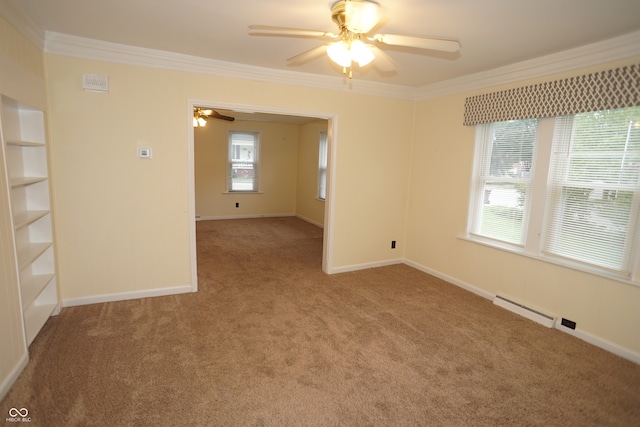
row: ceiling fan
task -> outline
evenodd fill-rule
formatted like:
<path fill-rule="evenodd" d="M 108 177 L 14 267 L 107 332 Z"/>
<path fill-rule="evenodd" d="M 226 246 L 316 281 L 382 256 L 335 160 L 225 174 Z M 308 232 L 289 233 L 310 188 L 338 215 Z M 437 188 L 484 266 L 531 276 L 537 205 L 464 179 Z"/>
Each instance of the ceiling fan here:
<path fill-rule="evenodd" d="M 194 107 L 193 126 L 196 127 L 201 127 L 206 125 L 206 119 L 212 118 L 229 121 L 234 121 L 236 118 L 224 115 L 223 115 L 212 109 L 198 107 Z"/>
<path fill-rule="evenodd" d="M 460 49 L 460 43 L 455 40 L 405 35 L 372 33 L 374 29 L 384 23 L 379 4 L 371 0 L 340 0 L 333 4 L 331 11 L 331 18 L 338 26 L 339 30 L 338 34 L 323 31 L 293 28 L 262 25 L 249 25 L 249 35 L 258 35 L 330 39 L 330 43 L 317 47 L 288 59 L 289 63 L 302 63 L 315 58 L 326 52 L 332 61 L 343 67 L 344 75 L 349 69 L 349 78 L 353 77 L 351 69 L 354 62 L 363 67 L 375 59 L 375 65 L 382 71 L 394 71 L 395 65 L 391 59 L 378 47 L 391 46 L 407 47 L 416 49 L 455 52 Z"/>

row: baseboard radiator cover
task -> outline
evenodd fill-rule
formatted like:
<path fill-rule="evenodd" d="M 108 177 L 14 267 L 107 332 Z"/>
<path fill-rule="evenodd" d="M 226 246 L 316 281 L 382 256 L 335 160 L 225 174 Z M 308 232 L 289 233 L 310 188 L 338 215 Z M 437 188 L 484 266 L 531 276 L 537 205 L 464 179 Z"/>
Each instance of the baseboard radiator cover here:
<path fill-rule="evenodd" d="M 501 294 L 499 294 L 494 297 L 493 302 L 494 304 L 526 318 L 549 328 L 553 328 L 556 321 L 556 316 L 542 311 L 536 308 L 531 307 L 517 301 L 510 297 L 505 296 Z"/>

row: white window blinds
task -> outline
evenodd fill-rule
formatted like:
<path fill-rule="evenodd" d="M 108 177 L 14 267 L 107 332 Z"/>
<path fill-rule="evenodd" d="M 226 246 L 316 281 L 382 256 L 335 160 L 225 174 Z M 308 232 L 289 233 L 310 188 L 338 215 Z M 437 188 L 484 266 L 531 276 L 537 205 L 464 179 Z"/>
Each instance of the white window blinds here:
<path fill-rule="evenodd" d="M 557 118 L 556 123 L 548 185 L 545 237 L 542 250 L 546 253 L 606 269 L 628 277 L 633 269 L 634 244 L 637 240 L 638 216 L 640 200 L 640 107 L 577 114 L 573 116 Z"/>
<path fill-rule="evenodd" d="M 326 199 L 327 166 L 328 144 L 328 136 L 326 131 L 320 132 L 318 159 L 319 157 L 318 166 L 318 198 L 322 200 Z"/>
<path fill-rule="evenodd" d="M 482 159 L 476 164 L 473 208 L 470 213 L 471 233 L 481 236 L 518 245 L 524 244 L 525 226 L 529 208 L 528 196 L 530 188 L 537 124 L 537 120 L 523 120 L 519 121 L 501 122 L 478 126 L 476 159 Z"/>

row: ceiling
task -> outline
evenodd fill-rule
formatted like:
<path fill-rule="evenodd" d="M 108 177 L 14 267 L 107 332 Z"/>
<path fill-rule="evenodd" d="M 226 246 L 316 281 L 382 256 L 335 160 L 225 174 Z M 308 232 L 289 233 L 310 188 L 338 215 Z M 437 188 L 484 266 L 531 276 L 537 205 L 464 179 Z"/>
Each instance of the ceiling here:
<path fill-rule="evenodd" d="M 342 69 L 333 63 L 324 55 L 301 65 L 289 66 L 286 59 L 324 43 L 317 39 L 253 36 L 248 34 L 248 25 L 258 24 L 338 32 L 331 18 L 332 0 L 253 0 L 231 1 L 209 0 L 69 0 L 0 0 L 0 10 L 11 23 L 18 16 L 33 27 L 32 31 L 44 38 L 47 31 L 129 45 L 191 55 L 239 64 L 331 76 L 341 76 Z M 379 32 L 457 39 L 461 44 L 461 50 L 455 54 L 418 51 L 405 48 L 386 48 L 385 52 L 397 64 L 397 71 L 390 73 L 379 72 L 374 63 L 361 68 L 354 67 L 353 79 L 415 87 L 419 87 L 500 67 L 578 47 L 617 36 L 640 30 L 640 0 L 378 0 L 387 19 Z"/>

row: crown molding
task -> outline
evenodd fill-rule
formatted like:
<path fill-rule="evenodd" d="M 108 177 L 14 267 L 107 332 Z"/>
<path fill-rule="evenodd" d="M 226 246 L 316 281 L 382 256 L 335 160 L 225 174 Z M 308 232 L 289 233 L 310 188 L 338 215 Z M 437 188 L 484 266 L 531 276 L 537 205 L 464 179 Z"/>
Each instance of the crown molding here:
<path fill-rule="evenodd" d="M 22 8 L 16 7 L 7 2 L 0 1 L 0 15 L 9 23 L 13 26 L 32 43 L 37 46 L 40 50 L 44 50 L 45 40 L 45 31 L 42 26 L 35 21 L 31 16 L 25 13 Z"/>
<path fill-rule="evenodd" d="M 415 100 L 423 100 L 501 85 L 568 71 L 632 57 L 640 55 L 640 30 L 628 34 L 572 49 L 490 70 L 423 86 L 417 89 L 415 93 Z"/>
<path fill-rule="evenodd" d="M 165 51 L 108 42 L 53 32 L 46 32 L 44 52 L 51 54 L 138 66 L 213 75 L 221 77 L 235 78 L 308 87 L 326 90 L 332 90 L 394 98 L 409 99 L 413 98 L 413 88 L 404 86 L 327 76 L 283 70 L 277 70 L 228 62 Z"/>
<path fill-rule="evenodd" d="M 101 61 L 156 68 L 213 75 L 223 77 L 244 79 L 369 95 L 418 101 L 536 78 L 636 56 L 640 56 L 640 30 L 620 36 L 569 50 L 469 75 L 419 87 L 414 87 L 390 84 L 283 70 L 277 70 L 228 62 L 188 55 L 96 40 L 47 31 L 44 40 L 44 51 L 47 53 Z"/>

